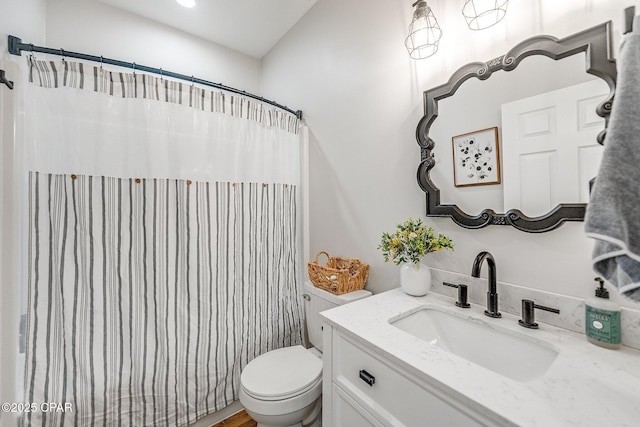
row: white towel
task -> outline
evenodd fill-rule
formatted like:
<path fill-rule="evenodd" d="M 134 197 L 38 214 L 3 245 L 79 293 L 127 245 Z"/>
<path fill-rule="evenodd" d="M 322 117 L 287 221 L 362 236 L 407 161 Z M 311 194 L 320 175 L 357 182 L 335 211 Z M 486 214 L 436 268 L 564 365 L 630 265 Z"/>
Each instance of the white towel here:
<path fill-rule="evenodd" d="M 622 42 L 618 62 L 618 75 L 617 86 L 605 142 L 603 157 L 587 210 L 585 228 L 587 236 L 596 239 L 593 255 L 593 269 L 617 288 L 621 294 L 635 301 L 640 301 L 640 29 L 626 36 Z M 640 16 L 634 19 L 634 28 L 640 28 Z"/>

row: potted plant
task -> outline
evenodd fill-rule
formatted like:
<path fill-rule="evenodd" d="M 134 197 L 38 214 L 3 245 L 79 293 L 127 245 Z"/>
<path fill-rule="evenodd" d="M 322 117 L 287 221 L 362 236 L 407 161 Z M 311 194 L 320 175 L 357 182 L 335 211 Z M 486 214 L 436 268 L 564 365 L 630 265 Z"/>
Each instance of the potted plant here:
<path fill-rule="evenodd" d="M 453 250 L 454 246 L 452 240 L 444 234 L 435 232 L 432 227 L 426 227 L 421 220 L 409 218 L 404 222 L 396 226 L 395 232 L 391 233 L 383 232 L 379 248 L 383 254 L 385 262 L 392 261 L 397 265 L 401 265 L 401 286 L 407 294 L 415 296 L 425 295 L 431 287 L 431 276 L 429 268 L 421 261 L 426 254 L 445 249 Z"/>

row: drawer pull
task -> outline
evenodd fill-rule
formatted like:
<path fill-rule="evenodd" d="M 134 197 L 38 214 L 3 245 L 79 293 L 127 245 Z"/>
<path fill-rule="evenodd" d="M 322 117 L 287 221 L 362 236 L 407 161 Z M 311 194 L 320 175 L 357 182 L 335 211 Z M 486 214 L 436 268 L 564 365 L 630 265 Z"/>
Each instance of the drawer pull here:
<path fill-rule="evenodd" d="M 370 386 L 373 386 L 375 382 L 375 377 L 369 373 L 365 370 L 360 370 L 359 373 L 359 377 L 366 383 Z"/>

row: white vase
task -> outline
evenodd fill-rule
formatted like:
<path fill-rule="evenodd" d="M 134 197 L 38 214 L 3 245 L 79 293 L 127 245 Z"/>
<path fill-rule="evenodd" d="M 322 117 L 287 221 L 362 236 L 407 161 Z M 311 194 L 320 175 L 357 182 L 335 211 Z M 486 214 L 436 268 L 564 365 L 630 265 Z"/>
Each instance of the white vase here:
<path fill-rule="evenodd" d="M 427 294 L 431 287 L 431 273 L 429 267 L 421 263 L 416 264 L 410 263 L 405 263 L 401 265 L 400 271 L 401 287 L 406 294 L 414 296 L 422 296 Z"/>

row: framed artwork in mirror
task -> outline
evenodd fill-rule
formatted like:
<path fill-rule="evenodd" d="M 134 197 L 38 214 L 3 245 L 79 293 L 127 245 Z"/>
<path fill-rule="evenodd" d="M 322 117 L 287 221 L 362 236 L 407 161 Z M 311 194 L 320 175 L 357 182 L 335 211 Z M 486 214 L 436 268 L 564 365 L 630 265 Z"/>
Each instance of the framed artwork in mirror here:
<path fill-rule="evenodd" d="M 500 171 L 500 163 L 498 137 L 498 130 L 497 127 L 480 130 L 452 137 L 453 164 L 454 170 L 454 183 L 456 187 L 483 185 L 500 184 L 501 180 Z"/>

